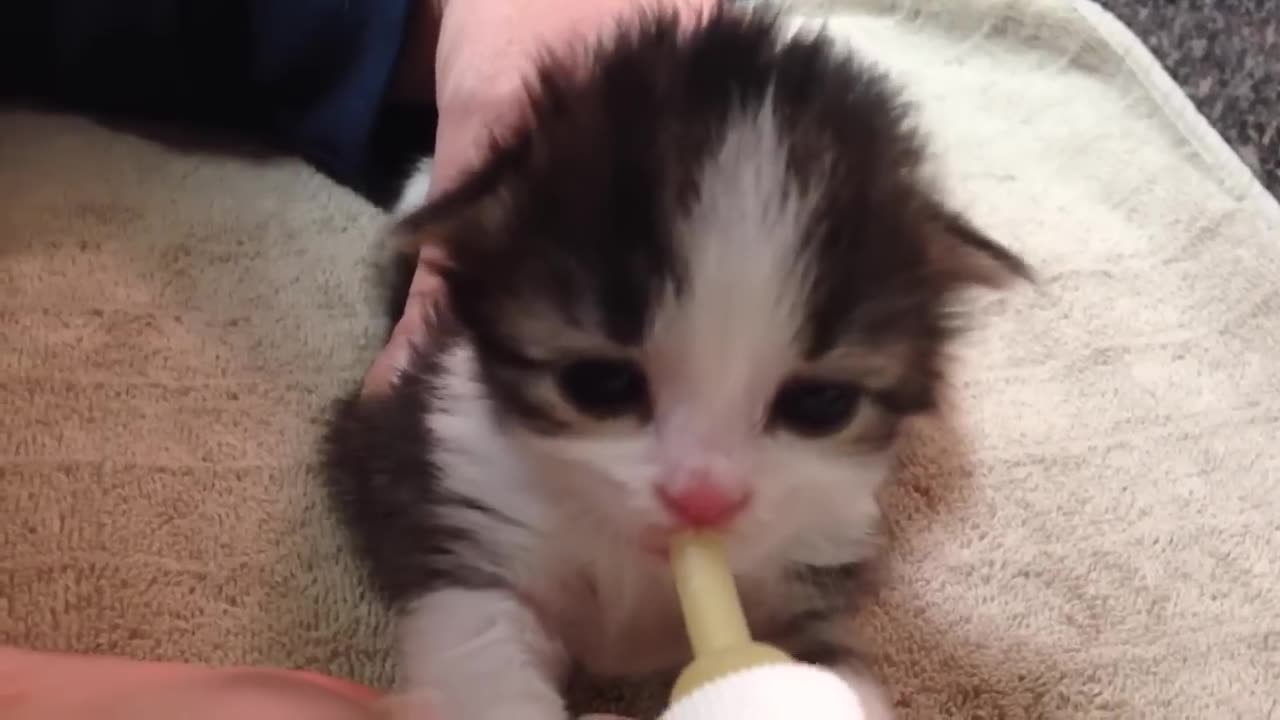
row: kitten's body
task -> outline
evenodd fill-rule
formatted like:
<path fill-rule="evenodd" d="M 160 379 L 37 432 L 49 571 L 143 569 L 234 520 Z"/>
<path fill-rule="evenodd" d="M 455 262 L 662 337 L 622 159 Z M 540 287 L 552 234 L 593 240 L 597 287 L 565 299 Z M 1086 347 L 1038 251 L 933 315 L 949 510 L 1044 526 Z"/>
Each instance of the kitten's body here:
<path fill-rule="evenodd" d="M 403 232 L 448 249 L 450 311 L 389 396 L 348 400 L 329 435 L 334 497 L 401 618 L 401 680 L 408 690 L 437 689 L 442 720 L 565 717 L 562 686 L 571 661 L 600 676 L 646 674 L 677 669 L 689 655 L 661 545 L 681 524 L 722 524 L 754 631 L 808 660 L 844 665 L 880 718 L 889 710 L 857 663 L 843 628 L 864 569 L 874 556 L 880 514 L 874 496 L 887 473 L 899 420 L 932 408 L 954 293 L 974 284 L 997 285 L 1026 271 L 1020 262 L 944 207 L 918 169 L 922 151 L 882 78 L 814 38 L 786 40 L 768 18 L 724 13 L 688 34 L 666 18 L 652 18 L 601 51 L 586 78 L 550 64 L 535 91 L 532 119 L 463 184 L 424 209 L 401 204 Z"/>

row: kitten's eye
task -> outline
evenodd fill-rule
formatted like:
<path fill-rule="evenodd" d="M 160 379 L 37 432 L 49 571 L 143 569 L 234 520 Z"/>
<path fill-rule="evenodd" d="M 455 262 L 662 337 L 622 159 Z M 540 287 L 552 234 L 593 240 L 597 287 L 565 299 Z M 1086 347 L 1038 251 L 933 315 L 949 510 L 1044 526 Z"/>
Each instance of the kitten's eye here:
<path fill-rule="evenodd" d="M 857 408 L 859 397 L 859 390 L 851 384 L 810 380 L 794 380 L 785 384 L 775 397 L 771 413 L 771 420 L 796 433 L 809 436 L 821 436 L 837 432 L 850 422 Z"/>
<path fill-rule="evenodd" d="M 607 418 L 633 411 L 646 403 L 648 393 L 646 379 L 640 368 L 628 361 L 609 359 L 585 359 L 570 363 L 561 370 L 558 379 L 559 385 L 565 397 L 583 413 L 600 418 Z"/>

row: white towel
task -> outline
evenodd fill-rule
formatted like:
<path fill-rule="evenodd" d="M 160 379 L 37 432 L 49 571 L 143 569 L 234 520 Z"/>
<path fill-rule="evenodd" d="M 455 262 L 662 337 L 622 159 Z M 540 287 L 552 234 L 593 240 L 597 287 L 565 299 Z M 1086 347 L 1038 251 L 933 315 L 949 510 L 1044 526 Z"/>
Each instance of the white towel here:
<path fill-rule="evenodd" d="M 979 327 L 959 356 L 955 410 L 946 422 L 924 423 L 886 500 L 896 538 L 893 581 L 866 623 L 904 717 L 1264 717 L 1280 712 L 1280 209 L 1138 41 L 1108 13 L 1086 0 L 845 0 L 792 4 L 796 11 L 817 16 L 897 77 L 920 106 L 922 126 L 935 137 L 940 172 L 954 199 L 984 228 L 1026 256 L 1043 276 L 1037 289 L 979 302 Z"/>

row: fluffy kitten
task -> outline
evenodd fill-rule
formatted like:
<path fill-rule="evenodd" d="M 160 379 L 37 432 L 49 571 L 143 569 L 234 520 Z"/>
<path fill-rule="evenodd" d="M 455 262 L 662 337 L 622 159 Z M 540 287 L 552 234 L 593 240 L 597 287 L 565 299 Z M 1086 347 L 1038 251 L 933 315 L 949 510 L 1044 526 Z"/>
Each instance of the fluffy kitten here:
<path fill-rule="evenodd" d="M 686 525 L 723 527 L 754 630 L 804 658 L 843 667 L 883 718 L 890 712 L 841 633 L 863 568 L 875 556 L 879 515 L 875 495 L 889 467 L 899 421 L 933 408 L 958 292 L 977 285 L 997 287 L 1029 273 L 1023 263 L 943 205 L 920 169 L 924 153 L 901 102 L 883 77 L 818 36 L 788 36 L 771 17 L 723 10 L 689 33 L 667 16 L 649 16 L 595 52 L 586 74 L 548 63 L 532 91 L 534 111 L 527 127 L 495 145 L 490 160 L 453 191 L 401 218 L 399 232 L 447 250 L 449 311 L 389 397 L 346 400 L 328 437 L 333 499 L 398 613 L 401 681 L 407 691 L 432 688 L 443 720 L 564 719 L 564 679 L 572 662 L 606 678 L 679 668 L 688 656 L 662 546 L 669 532 Z"/>

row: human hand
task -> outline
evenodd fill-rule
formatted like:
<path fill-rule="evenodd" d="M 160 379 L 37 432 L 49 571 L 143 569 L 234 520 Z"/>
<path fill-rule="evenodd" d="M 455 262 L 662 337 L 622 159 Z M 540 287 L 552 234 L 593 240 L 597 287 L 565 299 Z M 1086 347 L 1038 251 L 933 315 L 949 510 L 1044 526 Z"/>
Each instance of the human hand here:
<path fill-rule="evenodd" d="M 527 109 L 526 84 L 534 72 L 541 53 L 552 48 L 577 48 L 613 29 L 615 22 L 640 8 L 672 8 L 684 17 L 697 18 L 720 0 L 454 0 L 421 0 L 440 3 L 438 18 L 438 37 L 429 42 L 435 49 L 435 94 L 439 115 L 430 187 L 425 202 L 451 187 L 482 160 L 491 139 L 521 120 Z M 429 248 L 420 258 L 404 311 L 387 345 L 369 369 L 364 382 L 365 394 L 386 392 L 396 375 L 406 367 L 413 349 L 429 343 L 437 304 L 443 300 L 443 288 L 435 270 L 443 259 Z M 422 54 L 409 52 L 409 63 Z M 435 18 L 428 22 L 433 31 Z"/>
<path fill-rule="evenodd" d="M 224 720 L 250 718 L 277 720 L 377 720 L 377 694 L 371 689 L 314 673 L 266 668 L 220 668 L 191 664 L 140 661 L 117 657 L 39 652 L 0 647 L 0 716 L 8 720 L 140 720 L 182 717 L 191 720 Z M 415 720 L 428 720 L 420 713 Z"/>

